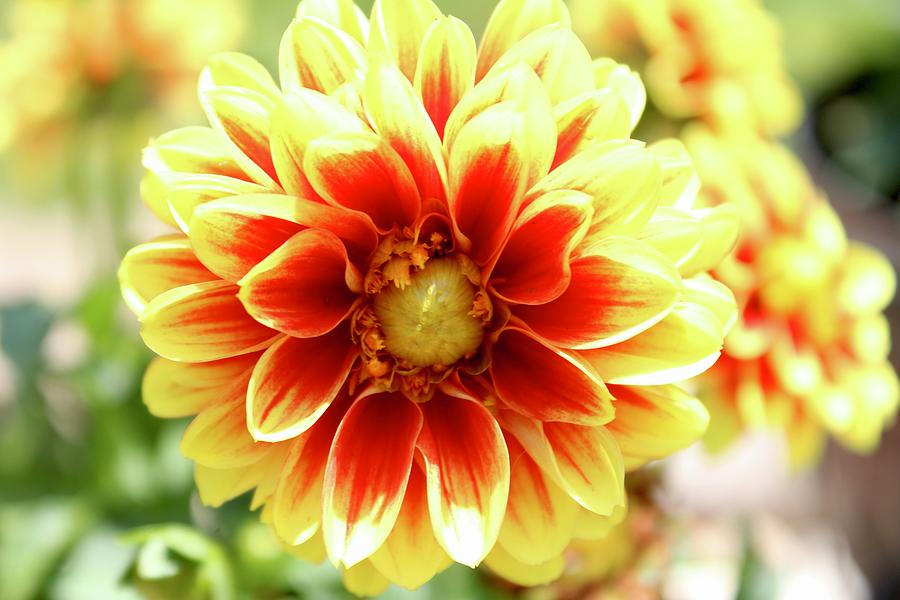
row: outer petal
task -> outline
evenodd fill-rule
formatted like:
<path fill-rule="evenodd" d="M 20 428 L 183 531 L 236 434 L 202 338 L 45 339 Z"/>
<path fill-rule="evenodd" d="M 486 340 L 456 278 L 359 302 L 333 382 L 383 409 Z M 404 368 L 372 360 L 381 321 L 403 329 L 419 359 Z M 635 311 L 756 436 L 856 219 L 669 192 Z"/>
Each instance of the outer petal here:
<path fill-rule="evenodd" d="M 366 213 L 382 231 L 387 231 L 398 225 L 402 226 L 411 225 L 419 215 L 422 204 L 413 177 L 405 163 L 384 139 L 373 134 L 340 134 L 317 139 L 309 144 L 304 160 L 303 170 L 316 191 L 332 205 L 341 206 Z"/>
<path fill-rule="evenodd" d="M 549 193 L 538 199 L 522 211 L 513 226 L 511 234 L 491 272 L 490 279 L 494 291 L 502 298 L 513 303 L 534 304 L 546 303 L 560 296 L 568 286 L 571 276 L 569 264 L 571 252 L 587 231 L 593 211 L 591 197 L 576 191 L 559 191 Z"/>
<path fill-rule="evenodd" d="M 227 390 L 234 381 L 249 373 L 258 359 L 258 353 L 203 363 L 191 363 L 175 362 L 159 357 L 151 361 L 144 375 L 142 385 L 142 398 L 150 413 L 157 417 L 168 418 L 178 418 L 192 415 L 221 400 L 223 392 Z"/>
<path fill-rule="evenodd" d="M 210 88 L 216 86 L 228 86 L 248 89 L 261 94 L 276 102 L 280 95 L 280 91 L 266 68 L 254 58 L 245 54 L 234 52 L 222 52 L 212 56 L 202 74 L 201 89 Z"/>
<path fill-rule="evenodd" d="M 261 93 L 238 87 L 217 86 L 201 89 L 200 95 L 202 104 L 212 126 L 225 134 L 238 151 L 234 153 L 235 159 L 244 171 L 248 173 L 254 181 L 272 189 L 278 189 L 277 177 L 271 157 L 269 146 L 270 115 L 275 106 L 273 100 Z"/>
<path fill-rule="evenodd" d="M 258 184 L 220 175 L 214 175 L 197 174 L 171 177 L 171 184 L 168 188 L 165 199 L 166 204 L 177 225 L 184 233 L 189 234 L 190 230 L 190 222 L 194 212 L 198 206 L 210 201 L 228 196 L 245 195 L 254 195 L 270 193 L 268 189 Z"/>
<path fill-rule="evenodd" d="M 447 16 L 435 21 L 426 34 L 420 49 L 414 83 L 417 90 L 438 134 L 443 137 L 445 125 L 449 116 L 459 101 L 473 87 L 476 56 L 476 44 L 472 32 L 465 23 L 451 16 Z"/>
<path fill-rule="evenodd" d="M 177 287 L 190 284 L 213 281 L 218 278 L 210 272 L 198 261 L 191 248 L 187 238 L 171 236 L 166 236 L 132 248 L 125 256 L 118 271 L 118 277 L 124 299 L 133 312 L 140 315 L 148 302 L 162 293 Z"/>
<path fill-rule="evenodd" d="M 192 421 L 185 431 L 180 447 L 182 453 L 188 458 L 204 466 L 217 469 L 227 469 L 243 467 L 258 462 L 272 449 L 273 445 L 254 441 L 247 430 L 245 404 L 246 388 L 250 373 L 246 373 L 232 385 L 219 401 L 202 410 Z"/>
<path fill-rule="evenodd" d="M 238 287 L 222 280 L 179 287 L 161 294 L 149 303 L 140 317 L 142 338 L 149 348 L 162 356 L 176 361 L 203 362 L 245 354 L 267 347 L 278 333 L 253 320 L 237 298 Z"/>
<path fill-rule="evenodd" d="M 348 591 L 359 597 L 379 596 L 388 590 L 391 582 L 376 569 L 371 561 L 366 560 L 350 568 L 343 570 L 342 575 L 343 582 Z"/>
<path fill-rule="evenodd" d="M 415 465 L 410 474 L 409 482 L 398 519 L 387 540 L 371 558 L 373 565 L 388 579 L 407 589 L 415 589 L 423 585 L 452 562 L 438 543 L 432 530 L 428 506 L 425 474 Z"/>
<path fill-rule="evenodd" d="M 501 0 L 493 11 L 482 40 L 478 59 L 477 76 L 480 80 L 507 50 L 529 34 L 545 26 L 560 22 L 567 28 L 570 24 L 570 15 L 563 0 Z"/>
<path fill-rule="evenodd" d="M 336 431 L 349 405 L 349 397 L 343 391 L 341 396 L 336 400 L 308 432 L 291 443 L 291 450 L 284 464 L 279 481 L 271 501 L 273 526 L 278 536 L 288 544 L 294 546 L 308 542 L 320 529 L 322 514 L 322 500 L 324 477 L 328 457 Z"/>
<path fill-rule="evenodd" d="M 505 405 L 524 415 L 542 421 L 558 421 L 595 425 L 610 421 L 613 417 L 612 397 L 598 376 L 576 358 L 540 341 L 523 330 L 505 329 L 494 346 L 491 373 L 497 393 Z"/>
<path fill-rule="evenodd" d="M 591 230 L 585 241 L 615 234 L 632 234 L 640 231 L 656 210 L 659 191 L 661 184 L 661 170 L 656 160 L 640 143 L 632 140 L 616 140 L 593 145 L 573 157 L 555 169 L 528 192 L 527 203 L 551 190 L 566 189 L 581 191 L 594 197 L 594 215 Z"/>
<path fill-rule="evenodd" d="M 662 255 L 645 244 L 629 238 L 608 238 L 593 246 L 589 254 L 572 262 L 572 280 L 565 292 L 556 300 L 540 306 L 518 306 L 515 311 L 534 331 L 553 343 L 564 347 L 593 348 L 608 346 L 630 338 L 662 320 L 674 306 L 681 289 L 680 278 L 673 265 Z"/>
<path fill-rule="evenodd" d="M 701 402 L 676 385 L 647 387 L 611 386 L 610 390 L 616 397 L 617 414 L 615 420 L 607 426 L 627 458 L 644 462 L 665 457 L 695 442 L 703 435 L 709 421 L 709 414 Z"/>
<path fill-rule="evenodd" d="M 505 411 L 500 415 L 503 428 L 515 436 L 529 454 L 541 468 L 547 474 L 580 505 L 597 514 L 609 515 L 625 502 L 623 457 L 615 440 L 605 426 L 586 426 L 563 423 L 542 423 L 510 411 Z"/>
<path fill-rule="evenodd" d="M 563 163 L 589 144 L 607 140 L 628 138 L 630 133 L 628 109 L 623 100 L 613 90 L 603 89 L 581 94 L 558 104 L 553 109 L 558 131 L 558 142 L 553 167 Z"/>
<path fill-rule="evenodd" d="M 513 464 L 509 499 L 507 510 L 498 541 L 500 546 L 516 560 L 533 565 L 538 565 L 561 555 L 572 538 L 579 508 L 562 489 L 551 480 L 526 453 Z"/>
<path fill-rule="evenodd" d="M 168 132 L 152 140 L 143 153 L 143 166 L 154 173 L 178 173 L 211 174 L 246 180 L 249 179 L 240 166 L 233 158 L 227 137 L 220 132 L 207 127 L 187 127 Z"/>
<path fill-rule="evenodd" d="M 366 75 L 363 100 L 368 119 L 382 139 L 386 140 L 407 165 L 417 185 L 420 195 L 423 199 L 438 200 L 442 206 L 446 196 L 446 173 L 440 138 L 412 85 L 395 66 L 382 58 L 372 60 Z"/>
<path fill-rule="evenodd" d="M 293 22 L 286 31 L 282 39 L 279 54 L 279 71 L 282 86 L 286 91 L 307 88 L 328 94 L 334 92 L 338 87 L 356 76 L 356 72 L 363 69 L 365 65 L 365 52 L 358 42 L 350 35 L 318 19 L 303 16 Z"/>
<path fill-rule="evenodd" d="M 692 208 L 700 188 L 700 179 L 695 169 L 690 155 L 682 142 L 676 139 L 667 139 L 651 144 L 647 149 L 656 156 L 662 170 L 663 180 L 660 198 L 660 205 L 684 209 Z"/>
<path fill-rule="evenodd" d="M 297 233 L 278 249 L 257 265 L 240 281 L 239 299 L 254 318 L 294 337 L 317 337 L 330 331 L 348 316 L 356 299 L 355 291 L 361 291 L 361 277 L 353 265 L 349 263 L 344 246 L 334 234 L 320 229 L 309 229 Z"/>
<path fill-rule="evenodd" d="M 524 563 L 516 559 L 503 547 L 498 544 L 486 559 L 485 564 L 494 572 L 503 578 L 518 585 L 529 587 L 547 584 L 557 579 L 563 574 L 565 567 L 565 560 L 561 553 L 544 562 L 539 564 Z"/>
<path fill-rule="evenodd" d="M 604 348 L 583 351 L 579 354 L 609 383 L 640 385 L 655 385 L 680 382 L 700 374 L 713 365 L 720 355 L 724 334 L 723 325 L 711 311 L 700 305 L 689 303 L 678 303 L 663 320 L 645 331 L 627 340 Z"/>
<path fill-rule="evenodd" d="M 218 507 L 230 500 L 237 497 L 250 490 L 256 488 L 254 499 L 261 490 L 272 484 L 278 474 L 286 454 L 285 450 L 278 446 L 273 446 L 256 462 L 242 467 L 226 469 L 215 469 L 201 465 L 195 465 L 194 478 L 201 501 L 205 506 Z"/>
<path fill-rule="evenodd" d="M 428 502 L 433 530 L 439 543 L 454 560 L 474 568 L 484 559 L 496 541 L 506 508 L 509 489 L 509 455 L 500 429 L 492 415 L 479 402 L 447 396 L 439 391 L 432 399 L 421 405 L 425 425 L 417 443 L 426 464 Z"/>
<path fill-rule="evenodd" d="M 285 337 L 273 344 L 260 358 L 253 372 L 247 395 L 247 421 L 252 436 L 260 441 L 277 442 L 293 438 L 309 429 L 325 411 L 337 395 L 348 375 L 359 351 L 351 343 L 348 327 L 339 327 L 330 333 L 314 338 L 299 338 Z"/>
<path fill-rule="evenodd" d="M 493 69 L 500 70 L 521 63 L 531 66 L 542 80 L 552 104 L 556 104 L 595 89 L 592 64 L 590 54 L 579 39 L 566 25 L 556 24 L 541 29 L 529 35 L 514 45 L 498 60 Z"/>
<path fill-rule="evenodd" d="M 373 554 L 387 538 L 398 517 L 410 474 L 416 440 L 422 427 L 423 420 L 421 412 L 415 404 L 398 394 L 377 394 L 358 399 L 347 413 L 336 433 L 325 474 L 323 531 L 328 554 L 333 563 L 352 567 Z"/>
<path fill-rule="evenodd" d="M 677 268 L 689 262 L 701 248 L 703 240 L 703 227 L 699 220 L 689 212 L 667 207 L 660 207 L 654 214 L 638 236 L 640 240 L 655 248 L 668 257 Z"/>
<path fill-rule="evenodd" d="M 595 85 L 599 89 L 608 89 L 614 91 L 623 101 L 628 110 L 630 122 L 629 133 L 634 130 L 644 111 L 646 104 L 646 91 L 639 75 L 633 71 L 626 65 L 617 63 L 613 60 L 608 58 L 598 58 L 593 63 Z"/>
<path fill-rule="evenodd" d="M 431 0 L 376 0 L 372 8 L 370 36 L 368 42 L 368 50 L 371 55 L 383 54 L 390 57 L 410 81 L 414 79 L 420 49 L 424 36 L 434 21 L 443 15 Z"/>
<path fill-rule="evenodd" d="M 741 224 L 735 206 L 727 203 L 710 209 L 693 211 L 694 216 L 698 218 L 703 228 L 703 238 L 700 247 L 691 258 L 679 266 L 680 272 L 687 277 L 713 269 L 731 252 L 738 238 Z"/>
<path fill-rule="evenodd" d="M 365 44 L 369 33 L 369 25 L 366 16 L 353 0 L 302 0 L 298 5 L 296 14 L 297 18 L 310 17 L 315 17 L 348 34 L 361 44 Z"/>
<path fill-rule="evenodd" d="M 191 243 L 199 259 L 211 270 L 228 281 L 239 281 L 254 267 L 294 235 L 307 227 L 327 229 L 345 241 L 348 248 L 348 256 L 363 262 L 375 248 L 376 234 L 370 221 L 361 215 L 337 208 L 285 195 L 267 194 L 238 196 L 213 201 L 198 207 L 191 222 Z"/>
<path fill-rule="evenodd" d="M 303 172 L 303 162 L 307 147 L 312 140 L 323 136 L 341 133 L 364 133 L 371 130 L 357 115 L 346 108 L 334 98 L 311 89 L 297 88 L 286 93 L 282 101 L 272 114 L 271 141 L 271 148 L 274 164 L 285 190 L 292 195 L 313 199 L 319 198 Z"/>

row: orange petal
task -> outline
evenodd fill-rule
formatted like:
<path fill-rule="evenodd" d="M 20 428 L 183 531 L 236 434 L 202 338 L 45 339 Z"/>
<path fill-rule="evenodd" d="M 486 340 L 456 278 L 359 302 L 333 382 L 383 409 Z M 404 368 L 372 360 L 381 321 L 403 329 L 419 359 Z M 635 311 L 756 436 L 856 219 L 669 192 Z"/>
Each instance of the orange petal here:
<path fill-rule="evenodd" d="M 487 26 L 482 40 L 478 58 L 477 79 L 481 79 L 508 49 L 531 33 L 543 27 L 559 22 L 568 28 L 571 18 L 564 2 L 559 0 L 501 0 L 494 9 Z"/>
<path fill-rule="evenodd" d="M 217 469 L 226 469 L 242 467 L 259 461 L 274 446 L 270 444 L 254 441 L 247 428 L 245 400 L 249 371 L 233 383 L 227 393 L 222 394 L 219 400 L 203 410 L 193 419 L 185 431 L 180 447 L 183 455 L 201 465 Z"/>
<path fill-rule="evenodd" d="M 238 287 L 222 280 L 174 288 L 158 296 L 149 303 L 140 317 L 142 338 L 148 347 L 158 354 L 172 360 L 192 362 L 202 362 L 231 357 L 260 350 L 271 344 L 277 333 L 254 320 L 243 307 L 237 297 Z"/>
<path fill-rule="evenodd" d="M 587 426 L 564 423 L 539 422 L 511 411 L 505 411 L 500 415 L 503 428 L 515 436 L 535 462 L 564 490 L 579 504 L 592 512 L 603 515 L 609 515 L 625 502 L 623 457 L 615 440 L 605 426 Z"/>
<path fill-rule="evenodd" d="M 441 12 L 431 0 L 376 0 L 371 11 L 371 29 L 368 44 L 369 55 L 382 54 L 391 58 L 410 82 L 414 78 L 421 45 L 426 33 L 434 21 L 442 16 Z"/>
<path fill-rule="evenodd" d="M 414 466 L 410 474 L 409 482 L 397 522 L 384 544 L 371 557 L 371 561 L 378 571 L 393 582 L 407 589 L 416 589 L 425 584 L 452 562 L 438 543 L 433 532 L 428 507 L 425 476 L 419 466 Z"/>
<path fill-rule="evenodd" d="M 421 197 L 443 203 L 446 197 L 446 171 L 440 139 L 419 97 L 411 84 L 396 67 L 382 58 L 373 60 L 368 69 L 364 85 L 363 100 L 368 119 L 381 138 L 387 141 L 407 165 L 416 183 Z"/>
<path fill-rule="evenodd" d="M 358 353 L 351 341 L 350 333 L 347 327 L 340 327 L 325 335 L 314 338 L 298 338 L 286 337 L 273 344 L 259 359 L 250 382 L 247 398 L 247 418 L 251 434 L 257 440 L 273 442 L 283 441 L 300 435 L 315 423 L 333 401 L 347 377 Z"/>
<path fill-rule="evenodd" d="M 164 292 L 180 286 L 218 280 L 216 276 L 211 273 L 198 261 L 191 248 L 188 239 L 180 236 L 166 236 L 134 247 L 125 255 L 118 271 L 118 277 L 124 299 L 128 305 L 136 314 L 140 314 L 151 300 Z"/>
<path fill-rule="evenodd" d="M 426 34 L 420 50 L 415 78 L 415 86 L 439 136 L 443 136 L 445 125 L 449 116 L 459 101 L 473 87 L 476 56 L 476 44 L 472 32 L 464 22 L 451 16 L 436 20 Z"/>
<path fill-rule="evenodd" d="M 540 335 L 556 345 L 572 348 L 594 348 L 608 346 L 630 338 L 662 320 L 673 307 L 681 288 L 679 274 L 667 258 L 647 245 L 629 238 L 608 238 L 593 246 L 589 254 L 571 262 L 572 278 L 567 290 L 556 300 L 544 305 L 516 307 L 515 313 Z"/>
<path fill-rule="evenodd" d="M 278 189 L 278 182 L 269 147 L 270 115 L 275 106 L 273 100 L 258 92 L 243 88 L 222 86 L 201 89 L 201 102 L 209 120 L 213 127 L 225 134 L 238 151 L 232 155 L 244 171 L 248 173 L 254 181 L 272 189 Z"/>
<path fill-rule="evenodd" d="M 308 432 L 292 442 L 290 452 L 284 464 L 279 481 L 272 498 L 273 526 L 278 536 L 287 543 L 294 546 L 308 542 L 320 529 L 322 514 L 322 498 L 325 468 L 336 430 L 348 407 L 350 398 L 343 391 Z"/>
<path fill-rule="evenodd" d="M 417 445 L 425 461 L 429 507 L 433 529 L 439 543 L 454 560 L 474 568 L 483 560 L 496 541 L 506 508 L 509 488 L 509 457 L 504 439 L 496 420 L 479 402 L 448 396 L 439 391 L 431 400 L 420 405 L 425 418 L 422 432 Z"/>
<path fill-rule="evenodd" d="M 290 25 L 282 38 L 279 53 L 279 70 L 282 87 L 287 91 L 307 88 L 327 94 L 331 94 L 340 86 L 356 77 L 356 72 L 363 69 L 365 65 L 365 51 L 352 36 L 319 19 L 302 16 Z"/>
<path fill-rule="evenodd" d="M 336 433 L 325 473 L 323 530 L 328 554 L 333 563 L 352 567 L 373 554 L 384 542 L 397 520 L 412 467 L 415 443 L 423 424 L 422 413 L 416 405 L 398 394 L 383 393 L 359 398 L 348 411 Z"/>
<path fill-rule="evenodd" d="M 348 260 L 345 247 L 335 235 L 322 229 L 307 229 L 296 234 L 251 270 L 240 282 L 240 300 L 255 319 L 296 337 L 317 337 L 330 331 L 348 316 L 362 285 L 361 277 L 356 269 Z"/>
<path fill-rule="evenodd" d="M 303 172 L 303 162 L 307 147 L 311 141 L 322 136 L 340 133 L 363 133 L 371 130 L 357 115 L 346 108 L 334 98 L 313 90 L 298 88 L 287 93 L 272 115 L 271 138 L 271 148 L 273 161 L 284 189 L 290 194 L 312 200 L 319 198 Z"/>
<path fill-rule="evenodd" d="M 611 386 L 610 389 L 616 398 L 617 418 L 607 427 L 614 436 L 624 455 L 630 459 L 637 459 L 641 462 L 663 458 L 690 445 L 702 436 L 709 421 L 709 414 L 701 402 L 677 386 L 665 385 L 646 387 L 624 386 Z"/>
<path fill-rule="evenodd" d="M 510 491 L 506 514 L 498 540 L 500 546 L 516 560 L 533 565 L 541 564 L 563 553 L 571 540 L 574 531 L 579 508 L 561 488 L 550 479 L 528 455 L 524 454 L 512 466 Z"/>
<path fill-rule="evenodd" d="M 505 329 L 494 346 L 491 372 L 496 390 L 504 404 L 522 414 L 541 421 L 560 421 L 584 424 L 600 424 L 610 421 L 613 417 L 612 397 L 599 377 L 589 368 L 576 358 L 539 341 L 531 335 L 520 329 Z"/>
<path fill-rule="evenodd" d="M 144 375 L 142 385 L 142 398 L 150 413 L 158 417 L 167 418 L 177 418 L 193 415 L 205 408 L 221 400 L 223 392 L 227 390 L 235 380 L 251 371 L 260 356 L 257 353 L 203 363 L 187 363 L 171 361 L 160 357 L 153 358 Z"/>
<path fill-rule="evenodd" d="M 375 248 L 376 234 L 373 225 L 365 216 L 337 208 L 285 195 L 267 194 L 236 196 L 213 201 L 198 207 L 191 222 L 191 243 L 199 259 L 211 270 L 221 277 L 230 281 L 239 281 L 253 268 L 295 234 L 306 228 L 320 228 L 329 230 L 345 241 L 352 259 L 363 262 Z"/>
<path fill-rule="evenodd" d="M 571 252 L 580 242 L 590 223 L 593 209 L 591 197 L 579 192 L 563 190 L 546 194 L 524 209 L 518 217 L 510 235 L 490 275 L 491 286 L 500 297 L 512 303 L 531 304 L 542 304 L 558 298 L 565 290 L 571 278 L 569 263 Z"/>
<path fill-rule="evenodd" d="M 385 140 L 375 134 L 340 134 L 317 139 L 310 143 L 305 154 L 303 170 L 316 191 L 331 204 L 363 212 L 368 215 L 382 231 L 388 231 L 397 225 L 404 226 L 411 225 L 419 215 L 421 201 L 412 175 L 404 162 Z"/>

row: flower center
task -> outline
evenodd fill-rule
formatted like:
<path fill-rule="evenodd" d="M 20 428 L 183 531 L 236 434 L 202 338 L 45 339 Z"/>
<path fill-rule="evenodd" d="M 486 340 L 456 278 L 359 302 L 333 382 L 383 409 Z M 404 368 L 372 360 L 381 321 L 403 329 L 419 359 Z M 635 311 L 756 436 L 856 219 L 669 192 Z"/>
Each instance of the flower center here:
<path fill-rule="evenodd" d="M 385 350 L 417 367 L 448 366 L 463 358 L 472 356 L 477 350 L 483 338 L 483 322 L 473 311 L 477 289 L 465 275 L 458 260 L 451 256 L 429 260 L 422 269 L 413 273 L 408 284 L 403 287 L 390 286 L 380 291 L 374 299 L 374 310 L 383 330 Z"/>

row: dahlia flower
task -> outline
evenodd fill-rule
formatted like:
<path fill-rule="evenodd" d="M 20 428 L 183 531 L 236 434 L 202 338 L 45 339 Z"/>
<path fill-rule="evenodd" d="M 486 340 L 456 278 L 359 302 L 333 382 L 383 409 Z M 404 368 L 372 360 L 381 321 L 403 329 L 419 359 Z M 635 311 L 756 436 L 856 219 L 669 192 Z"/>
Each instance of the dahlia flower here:
<path fill-rule="evenodd" d="M 684 447 L 703 433 L 708 417 L 701 403 L 674 384 L 711 366 L 736 312 L 733 295 L 705 273 L 730 251 L 736 236 L 736 213 L 729 207 L 693 209 L 698 179 L 682 145 L 672 140 L 648 146 L 628 138 L 644 107 L 644 89 L 633 72 L 608 60 L 593 61 L 570 29 L 566 8 L 558 1 L 505 0 L 497 5 L 479 49 L 465 23 L 441 14 L 430 0 L 376 1 L 369 20 L 348 0 L 304 0 L 283 38 L 279 58 L 280 87 L 256 60 L 241 54 L 216 55 L 200 77 L 199 96 L 212 126 L 178 129 L 152 141 L 145 153 L 144 198 L 151 209 L 179 232 L 133 248 L 119 270 L 124 296 L 140 318 L 144 342 L 158 354 L 144 380 L 144 399 L 152 413 L 166 418 L 196 415 L 184 435 L 182 451 L 195 462 L 201 500 L 214 506 L 255 487 L 252 503 L 295 555 L 340 566 L 351 591 L 375 594 L 392 582 L 415 589 L 454 561 L 473 567 L 482 562 L 523 577 L 557 560 L 574 532 L 597 528 L 624 503 L 624 472 Z"/>
<path fill-rule="evenodd" d="M 711 205 L 727 200 L 739 209 L 743 232 L 734 253 L 715 270 L 715 277 L 735 291 L 741 316 L 725 342 L 725 356 L 702 378 L 703 394 L 713 418 L 707 438 L 712 448 L 723 447 L 745 426 L 769 425 L 785 431 L 791 462 L 799 467 L 816 461 L 828 432 L 854 451 L 869 452 L 877 446 L 882 430 L 893 422 L 898 403 L 898 379 L 887 359 L 890 343 L 888 322 L 880 312 L 891 302 L 896 284 L 894 271 L 885 257 L 873 248 L 847 240 L 842 223 L 824 196 L 814 187 L 802 164 L 783 146 L 761 140 L 721 138 L 698 126 L 684 134 L 703 180 L 703 201 Z"/>
<path fill-rule="evenodd" d="M 796 127 L 802 112 L 802 103 L 797 89 L 785 71 L 780 35 L 777 25 L 758 0 L 570 0 L 578 32 L 596 54 L 622 60 L 633 66 L 645 77 L 653 105 L 669 119 L 701 119 L 720 128 L 752 128 L 767 136 L 781 135 Z"/>

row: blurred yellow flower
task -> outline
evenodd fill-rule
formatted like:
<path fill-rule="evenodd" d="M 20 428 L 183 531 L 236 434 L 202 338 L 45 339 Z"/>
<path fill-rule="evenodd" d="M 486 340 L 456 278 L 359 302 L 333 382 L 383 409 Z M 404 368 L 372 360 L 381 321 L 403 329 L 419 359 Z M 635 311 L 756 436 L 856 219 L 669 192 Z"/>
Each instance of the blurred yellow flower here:
<path fill-rule="evenodd" d="M 893 269 L 884 256 L 868 246 L 847 240 L 841 221 L 828 202 L 814 186 L 803 166 L 784 146 L 758 139 L 718 137 L 700 125 L 687 128 L 684 137 L 704 182 L 702 199 L 712 205 L 728 201 L 738 208 L 742 221 L 742 235 L 734 254 L 715 271 L 715 276 L 734 291 L 740 307 L 740 319 L 726 340 L 724 357 L 701 379 L 713 420 L 706 439 L 713 448 L 725 446 L 743 427 L 769 425 L 786 431 L 792 465 L 804 466 L 817 460 L 826 432 L 857 452 L 869 452 L 877 446 L 883 429 L 893 422 L 898 402 L 898 378 L 887 359 L 890 342 L 888 322 L 881 313 L 893 297 L 896 283 Z"/>
<path fill-rule="evenodd" d="M 182 442 L 182 451 L 197 463 L 196 478 L 203 502 L 216 505 L 255 487 L 254 506 L 295 554 L 313 560 L 331 559 L 355 593 L 376 594 L 393 582 L 412 589 L 453 563 L 480 564 L 533 579 L 557 573 L 570 538 L 603 527 L 625 501 L 624 472 L 687 446 L 701 435 L 708 420 L 703 404 L 676 385 L 714 363 L 736 311 L 733 295 L 705 273 L 729 253 L 738 232 L 736 214 L 729 206 L 695 210 L 697 178 L 683 145 L 673 139 L 648 146 L 629 138 L 644 106 L 644 89 L 631 71 L 607 59 L 594 61 L 571 30 L 565 5 L 557 0 L 504 0 L 497 5 L 479 49 L 467 24 L 442 14 L 430 0 L 376 1 L 369 21 L 350 0 L 304 0 L 284 36 L 279 57 L 280 88 L 262 65 L 243 54 L 217 54 L 200 76 L 200 97 L 212 127 L 187 127 L 156 138 L 145 152 L 144 198 L 156 215 L 180 231 L 131 250 L 119 270 L 124 296 L 140 318 L 146 345 L 159 354 L 144 378 L 144 400 L 154 414 L 165 417 L 196 415 Z"/>
<path fill-rule="evenodd" d="M 785 71 L 779 27 L 757 0 L 570 0 L 575 28 L 596 56 L 608 56 L 628 63 L 644 76 L 653 105 L 670 119 L 700 119 L 720 129 L 751 128 L 765 135 L 781 135 L 794 128 L 802 115 L 802 103 L 799 93 Z"/>

